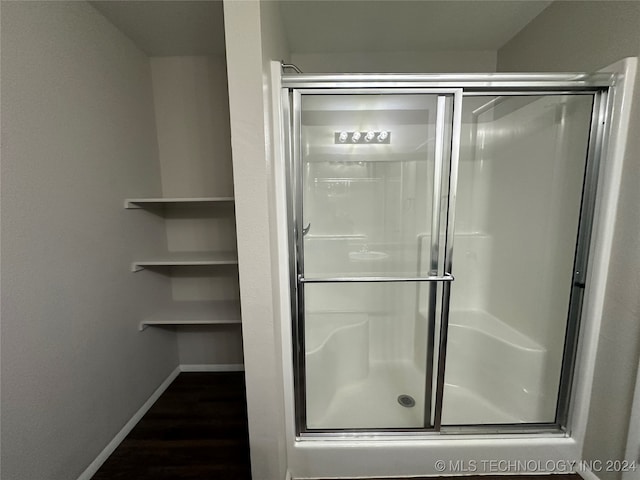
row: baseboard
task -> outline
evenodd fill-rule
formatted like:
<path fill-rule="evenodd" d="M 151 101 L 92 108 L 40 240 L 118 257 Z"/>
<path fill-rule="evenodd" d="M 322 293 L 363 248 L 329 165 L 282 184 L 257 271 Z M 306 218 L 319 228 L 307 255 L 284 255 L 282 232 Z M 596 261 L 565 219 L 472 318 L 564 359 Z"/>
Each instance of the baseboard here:
<path fill-rule="evenodd" d="M 90 480 L 102 465 L 126 437 L 156 401 L 181 372 L 181 368 L 177 367 L 162 383 L 152 394 L 149 398 L 107 445 L 98 455 L 95 459 L 78 478 L 78 480 Z"/>
<path fill-rule="evenodd" d="M 231 372 L 244 371 L 244 364 L 181 364 L 179 368 L 181 372 Z"/>
<path fill-rule="evenodd" d="M 148 399 L 98 455 L 94 460 L 76 480 L 90 480 L 102 465 L 115 450 L 152 406 L 181 372 L 227 372 L 244 371 L 244 364 L 184 364 L 178 366 L 162 383 L 152 394 Z"/>

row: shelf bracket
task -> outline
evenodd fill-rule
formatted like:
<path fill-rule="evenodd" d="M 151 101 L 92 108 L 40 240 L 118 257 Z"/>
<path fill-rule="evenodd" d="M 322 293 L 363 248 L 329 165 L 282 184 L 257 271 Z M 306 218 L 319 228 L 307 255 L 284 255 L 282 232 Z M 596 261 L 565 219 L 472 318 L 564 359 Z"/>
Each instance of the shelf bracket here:
<path fill-rule="evenodd" d="M 143 208 L 139 205 L 135 203 L 128 200 L 125 200 L 124 204 L 124 208 L 127 209 L 141 209 Z"/>

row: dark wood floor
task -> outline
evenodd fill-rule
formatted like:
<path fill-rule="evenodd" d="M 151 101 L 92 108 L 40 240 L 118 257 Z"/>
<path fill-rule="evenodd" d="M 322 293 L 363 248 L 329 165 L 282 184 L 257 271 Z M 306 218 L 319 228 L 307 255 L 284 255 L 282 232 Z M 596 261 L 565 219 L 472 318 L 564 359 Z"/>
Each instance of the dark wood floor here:
<path fill-rule="evenodd" d="M 146 414 L 94 476 L 92 480 L 112 480 L 116 479 L 139 480 L 178 480 L 251 480 L 244 377 L 242 372 L 225 373 L 181 373 Z"/>
<path fill-rule="evenodd" d="M 224 373 L 181 373 L 163 394 L 94 476 L 92 480 L 115 480 L 119 479 L 136 480 L 251 480 L 244 375 L 240 372 Z M 582 480 L 578 474 L 561 475 L 465 476 L 464 480 Z M 424 477 L 430 480 L 459 480 L 460 477 Z"/>

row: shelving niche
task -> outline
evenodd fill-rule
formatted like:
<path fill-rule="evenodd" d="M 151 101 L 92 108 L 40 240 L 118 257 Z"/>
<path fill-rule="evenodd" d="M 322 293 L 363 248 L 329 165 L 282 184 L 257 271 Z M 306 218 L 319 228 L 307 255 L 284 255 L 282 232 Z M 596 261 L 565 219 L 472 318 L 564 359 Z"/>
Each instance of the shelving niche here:
<path fill-rule="evenodd" d="M 166 249 L 162 251 L 145 251 L 143 246 L 133 255 L 131 269 L 138 275 L 166 275 L 171 283 L 171 296 L 150 315 L 140 319 L 139 330 L 156 327 L 176 329 L 181 364 L 209 365 L 242 363 L 241 325 L 238 277 L 230 135 L 225 60 L 223 55 L 150 57 L 161 183 L 161 195 L 140 196 L 124 199 L 124 208 L 136 215 L 152 215 L 162 218 L 166 232 Z"/>
<path fill-rule="evenodd" d="M 140 322 L 139 330 L 143 331 L 149 326 L 214 325 L 231 325 L 241 323 L 239 300 L 172 300 L 151 315 Z M 183 198 L 151 198 L 125 199 L 125 209 L 142 209 L 169 219 L 181 218 L 193 220 L 198 218 L 210 219 L 212 213 L 230 214 L 232 210 L 225 207 L 233 206 L 233 197 L 213 197 Z M 199 267 L 223 265 L 238 265 L 236 251 L 166 251 L 146 259 L 136 259 L 132 264 L 131 270 L 135 273 L 146 268 L 155 270 L 174 267 Z"/>
<path fill-rule="evenodd" d="M 153 198 L 125 199 L 125 209 L 142 209 L 169 219 L 194 220 L 198 218 L 203 219 L 211 219 L 213 215 L 233 215 L 233 197 L 203 197 L 201 198 Z M 134 260 L 131 269 L 135 272 L 148 268 L 191 266 L 237 265 L 237 255 L 235 251 L 184 251 L 180 250 L 162 252 L 140 259 Z"/>

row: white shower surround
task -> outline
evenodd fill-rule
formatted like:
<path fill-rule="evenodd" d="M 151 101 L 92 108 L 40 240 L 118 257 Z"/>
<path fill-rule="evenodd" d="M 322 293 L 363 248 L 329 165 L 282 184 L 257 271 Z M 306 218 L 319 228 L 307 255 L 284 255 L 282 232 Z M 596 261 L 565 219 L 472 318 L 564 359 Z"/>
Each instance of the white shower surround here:
<path fill-rule="evenodd" d="M 339 437 L 301 440 L 296 438 L 294 405 L 291 333 L 290 317 L 287 313 L 290 304 L 286 266 L 279 266 L 279 300 L 283 314 L 281 329 L 289 476 L 296 478 L 339 478 L 361 476 L 389 476 L 436 475 L 444 472 L 436 466 L 436 460 L 454 463 L 460 459 L 467 461 L 495 460 L 557 462 L 580 460 L 585 431 L 604 294 L 622 166 L 626 142 L 630 106 L 637 62 L 635 58 L 621 61 L 603 70 L 620 74 L 620 79 L 614 91 L 610 140 L 604 153 L 607 161 L 602 163 L 590 259 L 590 271 L 586 287 L 583 311 L 584 326 L 578 352 L 578 364 L 574 384 L 574 396 L 569 435 L 453 435 L 370 438 Z M 276 145 L 275 179 L 279 257 L 288 257 L 286 202 L 286 180 L 282 145 Z M 280 86 L 280 63 L 272 62 L 271 70 L 274 87 Z M 282 124 L 282 112 L 273 109 L 273 123 L 278 129 Z M 273 89 L 273 105 L 279 105 L 281 92 L 278 87 Z"/>
<path fill-rule="evenodd" d="M 546 380 L 545 369 L 546 349 L 493 315 L 479 310 L 450 311 L 448 348 L 462 353 L 453 357 L 447 363 L 442 420 L 443 425 L 536 422 L 549 421 L 549 411 L 555 411 L 555 393 Z"/>
<path fill-rule="evenodd" d="M 424 365 L 399 356 L 391 361 L 371 361 L 371 342 L 371 324 L 377 321 L 362 313 L 318 313 L 306 315 L 307 352 L 305 365 L 307 382 L 307 424 L 309 428 L 403 428 L 418 427 L 423 424 L 425 381 Z M 544 369 L 546 350 L 540 345 L 487 312 L 470 310 L 450 312 L 449 344 L 452 348 L 469 354 L 456 356 L 448 363 L 444 395 L 443 425 L 492 423 L 543 422 L 555 408 L 555 395 L 542 395 L 549 390 Z M 407 394 L 414 398 L 416 405 L 410 408 L 401 406 L 396 399 L 399 394 Z"/>

